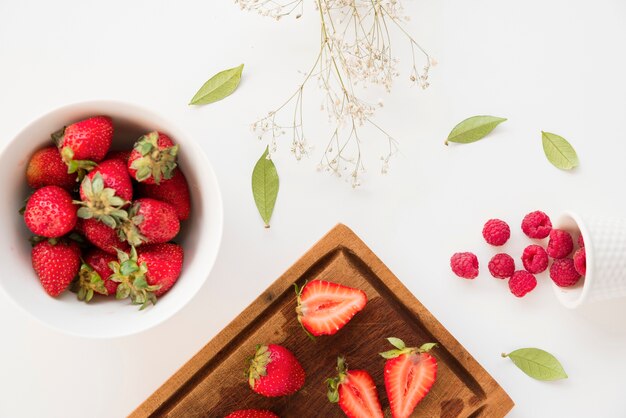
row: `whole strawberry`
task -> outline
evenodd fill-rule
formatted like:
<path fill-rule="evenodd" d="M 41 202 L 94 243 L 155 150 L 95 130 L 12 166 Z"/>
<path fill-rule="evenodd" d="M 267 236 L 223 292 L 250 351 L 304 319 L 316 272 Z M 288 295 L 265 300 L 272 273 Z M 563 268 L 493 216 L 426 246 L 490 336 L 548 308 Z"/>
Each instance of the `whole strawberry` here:
<path fill-rule="evenodd" d="M 130 298 L 132 304 L 141 305 L 140 310 L 144 309 L 151 303 L 156 304 L 157 299 L 154 292 L 158 290 L 160 286 L 150 286 L 146 279 L 147 267 L 145 263 L 139 263 L 138 256 L 135 247 L 131 247 L 130 252 L 118 251 L 118 260 L 110 262 L 109 265 L 113 273 L 108 279 L 118 283 L 115 295 L 117 299 L 121 299 Z"/>
<path fill-rule="evenodd" d="M 251 409 L 247 409 L 245 410 L 241 410 L 235 411 L 226 416 L 225 418 L 280 418 L 272 412 L 267 410 Z"/>
<path fill-rule="evenodd" d="M 427 395 L 435 381 L 437 373 L 437 360 L 428 352 L 436 345 L 432 343 L 423 344 L 420 348 L 407 348 L 403 341 L 397 338 L 388 338 L 389 342 L 396 348 L 379 354 L 386 359 L 384 369 L 385 385 L 393 418 L 408 418 L 413 412 L 418 403 Z"/>
<path fill-rule="evenodd" d="M 179 278 L 182 270 L 184 255 L 182 247 L 179 245 L 171 243 L 164 243 L 162 244 L 157 244 L 141 246 L 137 249 L 138 255 L 138 263 L 141 264 L 145 263 L 147 270 L 146 277 L 147 283 L 151 286 L 159 286 L 159 288 L 154 292 L 156 296 L 160 296 L 167 292 L 176 282 Z"/>
<path fill-rule="evenodd" d="M 255 355 L 249 362 L 248 379 L 249 384 L 253 391 L 264 396 L 271 397 L 283 396 L 292 394 L 299 390 L 304 384 L 305 380 L 305 373 L 303 368 L 296 358 L 289 350 L 282 346 L 274 344 L 262 345 L 257 347 Z"/>
<path fill-rule="evenodd" d="M 80 169 L 88 170 L 94 167 L 94 162 L 102 161 L 110 148 L 113 136 L 113 127 L 111 118 L 104 116 L 96 116 L 72 124 L 51 135 L 57 144 L 63 160 L 67 164 L 69 173 L 77 172 Z"/>
<path fill-rule="evenodd" d="M 115 295 L 118 285 L 118 283 L 110 279 L 113 272 L 109 265 L 112 262 L 117 261 L 117 257 L 113 255 L 98 249 L 91 249 L 84 257 L 84 262 L 88 265 L 98 274 L 102 281 L 102 284 L 107 293 L 97 292 L 106 295 Z"/>
<path fill-rule="evenodd" d="M 61 241 L 56 243 L 52 243 L 46 240 L 38 243 L 34 246 L 31 253 L 32 265 L 42 285 L 47 293 L 51 296 L 56 297 L 66 290 L 79 271 L 80 265 L 80 249 L 76 243 Z"/>
<path fill-rule="evenodd" d="M 180 169 L 176 169 L 171 179 L 163 179 L 159 185 L 154 184 L 150 184 L 146 182 L 139 183 L 138 190 L 138 194 L 143 197 L 153 198 L 171 204 L 175 209 L 180 221 L 186 220 L 189 216 L 191 207 L 189 187 L 186 178 Z"/>
<path fill-rule="evenodd" d="M 160 184 L 162 179 L 171 179 L 177 166 L 176 160 L 177 158 L 178 148 L 168 136 L 162 133 L 154 131 L 147 134 L 139 138 L 135 144 L 128 161 L 128 170 L 131 176 L 136 180 L 140 182 L 145 182 L 149 184 Z"/>
<path fill-rule="evenodd" d="M 55 185 L 70 191 L 77 186 L 76 175 L 68 173 L 67 166 L 63 161 L 57 147 L 51 146 L 39 150 L 35 152 L 29 161 L 26 171 L 26 176 L 29 187 L 36 189 L 46 186 Z"/>
<path fill-rule="evenodd" d="M 143 198 L 135 200 L 128 213 L 129 219 L 121 225 L 120 236 L 125 238 L 130 245 L 138 246 L 142 244 L 149 244 L 164 243 L 170 241 L 178 234 L 180 227 L 180 223 L 175 209 L 170 204 L 149 198 Z"/>
<path fill-rule="evenodd" d="M 79 219 L 77 223 L 77 230 L 83 234 L 88 241 L 98 248 L 107 253 L 115 255 L 118 249 L 126 252 L 130 250 L 128 243 L 120 238 L 118 231 L 95 219 L 91 218 L 92 219 Z"/>
<path fill-rule="evenodd" d="M 24 215 L 25 222 L 28 228 L 36 235 L 51 238 L 61 237 L 71 231 L 75 226 L 77 219 L 77 208 L 73 203 L 71 195 L 63 188 L 56 186 L 45 186 L 35 191 L 28 201 L 25 208 Z"/>
<path fill-rule="evenodd" d="M 325 380 L 328 387 L 327 396 L 330 402 L 339 404 L 346 416 L 350 418 L 383 418 L 383 414 L 381 406 L 373 379 L 367 371 L 363 370 L 348 370 L 343 357 L 339 357 L 337 363 L 338 376 Z"/>
<path fill-rule="evenodd" d="M 93 183 L 94 177 L 99 174 L 102 177 L 105 188 L 110 188 L 115 191 L 115 195 L 126 201 L 131 201 L 133 196 L 133 189 L 130 177 L 123 161 L 119 159 L 110 159 L 99 163 L 97 167 L 92 170 L 86 177 L 90 179 Z M 80 195 L 82 201 L 86 201 L 88 198 L 83 187 L 85 183 L 83 179 L 83 184 L 81 184 Z"/>
<path fill-rule="evenodd" d="M 76 293 L 78 300 L 83 301 L 87 303 L 91 301 L 95 293 L 98 293 L 104 295 L 108 295 L 108 292 L 104 284 L 104 281 L 98 272 L 93 269 L 90 265 L 83 261 L 78 274 L 78 278 L 71 283 L 71 290 Z"/>
<path fill-rule="evenodd" d="M 108 182 L 120 188 L 121 192 L 127 197 L 132 195 L 132 186 L 129 180 L 122 177 L 118 178 L 110 172 L 101 173 L 96 171 L 84 177 L 80 187 L 80 192 L 81 200 L 73 202 L 81 206 L 77 213 L 78 217 L 85 219 L 94 219 L 101 222 L 110 228 L 115 228 L 120 226 L 124 222 L 128 220 L 128 213 L 124 208 L 129 202 L 116 194 L 118 192 L 113 188 L 105 186 L 105 175 Z M 116 160 L 110 160 L 114 163 L 110 166 L 118 166 L 122 163 Z"/>

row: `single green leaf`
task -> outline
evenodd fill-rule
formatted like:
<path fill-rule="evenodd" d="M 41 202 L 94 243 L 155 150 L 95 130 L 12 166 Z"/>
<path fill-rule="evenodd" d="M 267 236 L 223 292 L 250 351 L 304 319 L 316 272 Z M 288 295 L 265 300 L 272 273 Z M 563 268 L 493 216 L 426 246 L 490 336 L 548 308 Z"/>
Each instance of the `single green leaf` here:
<path fill-rule="evenodd" d="M 431 350 L 438 345 L 436 344 L 438 343 L 426 343 L 421 346 L 420 347 L 420 351 L 425 352 L 427 352 Z"/>
<path fill-rule="evenodd" d="M 211 78 L 202 86 L 191 100 L 189 104 L 192 105 L 202 105 L 212 103 L 220 100 L 228 96 L 234 92 L 239 84 L 244 64 L 242 64 L 237 67 L 232 68 L 219 72 Z"/>
<path fill-rule="evenodd" d="M 266 149 L 261 157 L 255 165 L 252 175 L 252 188 L 254 200 L 258 210 L 265 224 L 265 228 L 269 228 L 269 223 L 274 209 L 279 187 L 279 177 L 275 165 L 268 157 L 269 148 L 267 146 Z"/>
<path fill-rule="evenodd" d="M 405 348 L 406 348 L 406 346 L 404 342 L 400 339 L 395 337 L 390 337 L 386 339 L 388 340 L 388 342 L 398 349 L 401 350 Z"/>
<path fill-rule="evenodd" d="M 508 357 L 513 361 L 516 366 L 529 376 L 538 380 L 549 381 L 563 379 L 568 377 L 559 361 L 551 354 L 541 349 L 535 348 L 523 348 L 514 351 L 508 354 L 502 354 L 503 357 Z"/>
<path fill-rule="evenodd" d="M 474 116 L 464 120 L 455 126 L 448 136 L 447 140 L 445 142 L 446 146 L 450 142 L 461 143 L 465 144 L 475 142 L 483 138 L 496 128 L 496 126 L 508 119 L 504 118 L 484 115 L 482 116 Z"/>
<path fill-rule="evenodd" d="M 386 359 L 389 359 L 398 357 L 399 350 L 395 349 L 394 350 L 390 350 L 383 352 L 379 353 L 380 356 Z"/>
<path fill-rule="evenodd" d="M 560 136 L 552 133 L 542 131 L 542 140 L 544 152 L 548 160 L 556 167 L 563 170 L 569 170 L 578 166 L 579 164 L 579 160 L 576 152 L 572 146 L 567 140 Z"/>

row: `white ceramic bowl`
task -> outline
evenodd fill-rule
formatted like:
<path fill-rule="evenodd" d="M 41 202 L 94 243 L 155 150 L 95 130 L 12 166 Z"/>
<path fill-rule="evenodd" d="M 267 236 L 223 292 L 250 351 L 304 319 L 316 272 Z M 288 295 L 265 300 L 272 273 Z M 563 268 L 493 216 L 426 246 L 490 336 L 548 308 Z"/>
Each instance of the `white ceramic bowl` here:
<path fill-rule="evenodd" d="M 5 145 L 0 155 L 0 194 L 2 201 L 0 208 L 0 230 L 3 236 L 0 242 L 0 252 L 3 262 L 0 287 L 16 304 L 34 317 L 54 329 L 78 336 L 108 338 L 130 335 L 150 328 L 169 318 L 191 300 L 208 277 L 216 258 L 222 235 L 223 213 L 220 190 L 210 163 L 197 143 L 177 127 L 151 111 L 127 103 L 107 101 L 95 101 L 74 104 L 57 109 L 39 118 L 26 127 L 11 141 Z M 67 291 L 58 298 L 49 297 L 41 286 L 32 268 L 30 255 L 31 247 L 28 241 L 30 234 L 18 212 L 30 192 L 25 179 L 25 169 L 30 157 L 35 150 L 51 144 L 50 133 L 66 125 L 94 115 L 112 116 L 115 129 L 113 149 L 129 148 L 140 135 L 155 129 L 166 133 L 180 145 L 179 164 L 189 182 L 192 198 L 192 210 L 190 218 L 182 224 L 181 234 L 175 239 L 184 248 L 184 264 L 182 274 L 175 286 L 158 300 L 157 304 L 140 311 L 128 301 L 117 301 L 113 299 L 95 298 L 88 304 L 78 301 L 75 294 Z"/>

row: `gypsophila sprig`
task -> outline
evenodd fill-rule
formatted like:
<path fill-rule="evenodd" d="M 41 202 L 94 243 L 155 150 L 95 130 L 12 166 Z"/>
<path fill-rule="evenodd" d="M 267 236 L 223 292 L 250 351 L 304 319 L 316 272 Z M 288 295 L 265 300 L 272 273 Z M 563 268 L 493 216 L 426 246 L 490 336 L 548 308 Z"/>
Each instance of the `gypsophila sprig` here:
<path fill-rule="evenodd" d="M 268 140 L 270 154 L 276 151 L 279 138 L 285 135 L 291 135 L 291 151 L 298 160 L 310 153 L 311 149 L 304 127 L 303 105 L 305 88 L 310 82 L 315 81 L 323 94 L 321 109 L 326 111 L 333 127 L 329 142 L 324 149 L 318 168 L 342 176 L 349 173 L 348 179 L 354 188 L 360 184 L 360 173 L 365 170 L 361 152 L 361 131 L 367 124 L 381 134 L 389 148 L 380 158 L 382 162 L 381 173 L 387 173 L 392 156 L 397 152 L 397 141 L 372 120 L 376 110 L 383 105 L 382 101 L 371 103 L 359 98 L 359 90 L 371 86 L 380 86 L 389 93 L 395 79 L 399 76 L 398 61 L 392 53 L 392 32 L 398 32 L 409 42 L 412 53 L 412 65 L 409 80 L 424 89 L 428 87 L 428 75 L 430 68 L 435 62 L 404 28 L 401 24 L 409 18 L 404 15 L 401 0 L 312 0 L 319 15 L 321 32 L 320 48 L 310 69 L 306 72 L 302 83 L 285 102 L 252 125 L 259 138 Z M 296 19 L 303 15 L 303 0 L 234 0 L 244 10 L 253 11 L 276 19 L 296 13 Z M 423 58 L 424 63 L 420 72 L 417 62 L 419 53 Z"/>

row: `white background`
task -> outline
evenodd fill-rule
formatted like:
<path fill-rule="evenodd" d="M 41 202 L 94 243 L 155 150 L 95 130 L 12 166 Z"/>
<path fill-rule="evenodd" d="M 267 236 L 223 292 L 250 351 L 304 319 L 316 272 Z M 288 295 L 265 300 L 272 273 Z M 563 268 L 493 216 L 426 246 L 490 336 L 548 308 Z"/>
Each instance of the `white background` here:
<path fill-rule="evenodd" d="M 230 0 L 103 2 L 72 1 L 38 2 L 0 0 L 0 142 L 8 141 L 28 122 L 52 108 L 75 101 L 104 98 L 136 102 L 162 113 L 194 135 L 213 162 L 223 193 L 225 209 L 224 240 L 216 266 L 196 298 L 171 320 L 142 334 L 105 342 L 66 336 L 45 328 L 0 295 L 0 417 L 120 417 L 130 412 L 218 332 L 333 225 L 341 221 L 353 228 L 510 394 L 516 403 L 510 417 L 624 417 L 623 376 L 626 372 L 626 310 L 624 299 L 570 311 L 558 305 L 546 276 L 540 275 L 538 288 L 521 301 L 509 294 L 506 284 L 490 277 L 485 266 L 493 251 L 481 239 L 482 222 L 493 216 L 510 221 L 514 236 L 505 249 L 517 258 L 527 243 L 518 227 L 523 214 L 540 208 L 555 216 L 566 208 L 585 213 L 623 212 L 626 207 L 623 189 L 625 142 L 623 124 L 626 113 L 625 3 L 619 0 L 577 1 L 407 1 L 407 12 L 413 17 L 407 27 L 438 61 L 428 91 L 408 87 L 408 50 L 396 39 L 403 72 L 392 95 L 381 95 L 386 103 L 376 119 L 400 141 L 401 152 L 386 177 L 379 174 L 378 136 L 369 131 L 364 186 L 353 192 L 345 182 L 314 170 L 328 131 L 318 110 L 307 113 L 315 149 L 311 158 L 298 163 L 291 158 L 286 141 L 275 158 L 282 182 L 271 230 L 263 229 L 250 192 L 250 171 L 263 149 L 248 126 L 292 92 L 315 56 L 318 38 L 317 15 L 308 7 L 302 19 L 277 22 L 240 11 Z M 567 381 L 543 383 L 527 378 L 499 353 L 527 346 L 539 346 L 559 356 L 570 377 Z M 197 110 L 185 105 L 200 85 L 215 72 L 242 63 L 246 65 L 240 90 L 223 101 Z M 510 118 L 486 140 L 468 146 L 445 147 L 442 140 L 457 122 L 476 113 Z M 547 163 L 541 149 L 540 130 L 556 132 L 571 140 L 582 162 L 574 173 L 561 172 Z M 458 250 L 475 250 L 481 259 L 482 274 L 472 282 L 453 277 L 448 268 L 449 255 Z M 306 97 L 315 109 L 320 97 L 314 88 Z"/>

